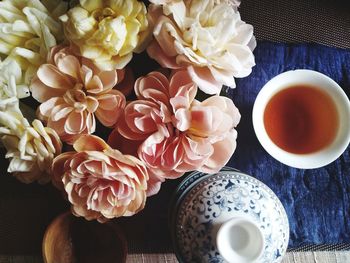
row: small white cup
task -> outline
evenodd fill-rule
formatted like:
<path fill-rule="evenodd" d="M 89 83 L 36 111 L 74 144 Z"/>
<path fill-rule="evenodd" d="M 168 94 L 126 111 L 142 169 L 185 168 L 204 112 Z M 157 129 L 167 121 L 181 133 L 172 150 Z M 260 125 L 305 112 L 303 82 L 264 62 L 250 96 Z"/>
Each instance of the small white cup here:
<path fill-rule="evenodd" d="M 216 237 L 216 241 L 218 250 L 221 256 L 227 261 L 231 263 L 251 263 L 256 262 L 261 256 L 264 250 L 264 239 L 262 231 L 256 223 L 248 219 L 239 217 L 235 217 L 226 222 L 220 227 Z"/>
<path fill-rule="evenodd" d="M 256 136 L 263 147 L 272 157 L 281 162 L 292 167 L 306 169 L 318 168 L 326 165 L 337 159 L 346 149 L 350 141 L 350 103 L 348 97 L 339 85 L 332 79 L 325 75 L 315 71 L 301 70 L 288 71 L 278 75 L 265 84 L 259 93 L 254 103 L 252 120 Z M 264 126 L 264 113 L 266 105 L 276 93 L 286 88 L 300 84 L 314 86 L 319 88 L 331 96 L 335 103 L 338 113 L 339 121 L 339 125 L 337 133 L 332 143 L 319 151 L 306 154 L 296 154 L 285 151 L 276 145 L 270 138 Z"/>

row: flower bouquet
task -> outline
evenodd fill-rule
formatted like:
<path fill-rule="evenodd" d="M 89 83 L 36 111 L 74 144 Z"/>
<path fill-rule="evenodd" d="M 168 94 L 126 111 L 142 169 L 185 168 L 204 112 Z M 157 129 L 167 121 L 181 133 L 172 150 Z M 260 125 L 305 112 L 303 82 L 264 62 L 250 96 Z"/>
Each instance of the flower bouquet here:
<path fill-rule="evenodd" d="M 177 178 L 192 170 L 197 170 L 208 173 L 216 172 L 224 166 L 235 151 L 237 133 L 235 129 L 240 120 L 240 115 L 232 100 L 220 94 L 223 86 L 235 88 L 235 79 L 249 75 L 254 65 L 253 50 L 256 44 L 252 27 L 241 20 L 238 10 L 239 2 L 230 0 L 154 0 L 147 3 L 135 0 L 81 0 L 75 4 L 56 0 L 2 0 L 0 4 L 0 138 L 7 152 L 5 158 L 9 159 L 8 171 L 23 183 L 53 183 L 69 201 L 74 215 L 101 222 L 114 218 L 133 215 L 144 208 L 147 197 L 156 194 L 165 180 Z M 146 74 L 142 75 L 129 63 L 142 52 L 158 63 L 158 69 L 154 71 L 148 64 L 140 65 Z"/>

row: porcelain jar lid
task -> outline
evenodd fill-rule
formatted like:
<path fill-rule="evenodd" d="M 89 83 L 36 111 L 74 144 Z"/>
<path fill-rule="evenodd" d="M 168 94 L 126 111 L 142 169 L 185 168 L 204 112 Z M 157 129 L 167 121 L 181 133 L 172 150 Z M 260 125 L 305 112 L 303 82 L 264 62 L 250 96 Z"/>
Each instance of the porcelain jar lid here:
<path fill-rule="evenodd" d="M 230 168 L 225 168 L 213 175 L 198 172 L 194 172 L 184 179 L 177 189 L 174 197 L 170 219 L 171 234 L 176 256 L 181 263 L 197 262 L 210 263 L 221 263 L 225 262 L 244 263 L 256 262 L 261 263 L 277 263 L 281 261 L 287 249 L 289 238 L 289 225 L 286 213 L 279 199 L 265 184 L 250 176 Z"/>

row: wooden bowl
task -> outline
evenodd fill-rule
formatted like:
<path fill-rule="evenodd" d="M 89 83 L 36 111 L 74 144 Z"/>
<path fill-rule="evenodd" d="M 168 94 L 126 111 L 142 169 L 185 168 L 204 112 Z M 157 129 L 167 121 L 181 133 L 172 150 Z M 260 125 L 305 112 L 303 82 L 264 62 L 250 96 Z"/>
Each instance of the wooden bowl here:
<path fill-rule="evenodd" d="M 102 224 L 95 221 L 87 221 L 81 218 L 77 218 L 69 212 L 67 212 L 58 216 L 47 228 L 44 236 L 42 248 L 43 258 L 45 263 L 90 263 L 94 262 L 105 263 L 121 263 L 126 262 L 127 250 L 127 242 L 120 228 L 113 222 Z"/>

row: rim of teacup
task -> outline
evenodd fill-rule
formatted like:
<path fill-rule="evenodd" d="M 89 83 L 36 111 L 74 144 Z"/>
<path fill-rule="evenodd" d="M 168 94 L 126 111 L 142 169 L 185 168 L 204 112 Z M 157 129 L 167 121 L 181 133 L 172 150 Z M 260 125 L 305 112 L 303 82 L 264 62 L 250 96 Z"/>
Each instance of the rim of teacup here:
<path fill-rule="evenodd" d="M 254 130 L 258 140 L 264 149 L 275 159 L 289 166 L 302 169 L 310 169 L 323 167 L 336 160 L 346 149 L 350 141 L 350 102 L 344 90 L 331 78 L 319 72 L 306 69 L 299 69 L 282 73 L 274 77 L 263 86 L 258 95 L 254 103 L 252 117 Z M 266 105 L 275 94 L 282 90 L 299 84 L 314 86 L 328 93 L 335 103 L 339 116 L 339 129 L 332 143 L 326 147 L 316 152 L 305 154 L 296 154 L 288 152 L 278 147 L 270 138 L 265 128 L 263 118 Z"/>

